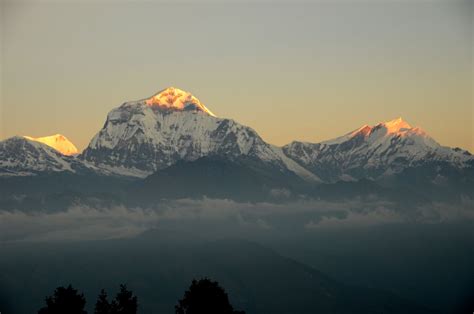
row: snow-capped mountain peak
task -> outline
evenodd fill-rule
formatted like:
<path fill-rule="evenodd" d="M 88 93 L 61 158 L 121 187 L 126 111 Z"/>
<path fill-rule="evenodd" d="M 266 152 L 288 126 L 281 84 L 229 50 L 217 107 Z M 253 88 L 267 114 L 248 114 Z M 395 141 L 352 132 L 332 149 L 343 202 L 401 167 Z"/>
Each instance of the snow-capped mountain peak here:
<path fill-rule="evenodd" d="M 285 154 L 326 181 L 346 180 L 348 178 L 357 180 L 363 178 L 376 179 L 386 175 L 398 173 L 409 167 L 414 167 L 428 163 L 443 162 L 449 163 L 456 167 L 463 167 L 474 160 L 471 154 L 465 151 L 452 149 L 448 147 L 443 147 L 419 127 L 413 127 L 400 117 L 391 121 L 379 123 L 374 126 L 365 125 L 360 128 L 334 139 L 317 143 L 293 142 L 283 148 Z"/>
<path fill-rule="evenodd" d="M 65 156 L 50 146 L 41 142 L 29 139 L 25 137 L 16 136 L 0 142 L 0 176 L 21 175 L 33 175 L 37 173 L 44 172 L 74 171 L 71 167 L 71 161 L 73 161 L 73 157 Z"/>
<path fill-rule="evenodd" d="M 57 134 L 49 136 L 41 137 L 36 138 L 28 136 L 23 137 L 27 139 L 33 141 L 42 143 L 47 145 L 53 148 L 62 154 L 69 156 L 73 155 L 78 154 L 78 150 L 74 144 L 64 136 L 60 134 Z"/>
<path fill-rule="evenodd" d="M 394 137 L 410 137 L 417 136 L 429 142 L 430 146 L 439 146 L 425 131 L 418 127 L 413 127 L 400 117 L 389 121 L 379 123 L 373 126 L 365 125 L 342 136 L 329 140 L 323 141 L 319 144 L 332 145 L 336 145 L 341 144 L 350 140 L 359 139 L 373 143 L 389 142 Z"/>
<path fill-rule="evenodd" d="M 206 113 L 211 116 L 216 117 L 209 109 L 194 96 L 190 93 L 174 87 L 168 87 L 149 98 L 144 101 L 149 106 L 156 106 L 164 109 L 171 110 L 179 111 L 190 110 L 195 110 L 200 111 Z"/>
<path fill-rule="evenodd" d="M 191 161 L 208 156 L 219 156 L 231 159 L 245 158 L 252 160 L 261 166 L 273 168 L 281 172 L 291 172 L 306 180 L 313 181 L 318 181 L 317 177 L 287 157 L 281 150 L 267 143 L 251 128 L 240 124 L 233 120 L 215 117 L 197 98 L 186 92 L 176 88 L 167 88 L 150 98 L 138 101 L 126 102 L 119 107 L 112 110 L 108 115 L 104 126 L 91 141 L 79 158 L 91 163 L 100 168 L 115 174 L 128 176 L 145 177 L 157 171 L 172 165 L 182 160 Z"/>
<path fill-rule="evenodd" d="M 442 146 L 438 143 L 423 130 L 419 127 L 413 127 L 401 118 L 398 118 L 387 122 L 380 123 L 370 128 L 370 131 L 366 137 L 369 143 L 376 146 L 387 147 L 393 144 L 392 141 L 400 141 L 404 142 L 408 141 L 412 147 L 412 150 L 420 150 L 425 151 L 433 149 L 437 149 Z"/>

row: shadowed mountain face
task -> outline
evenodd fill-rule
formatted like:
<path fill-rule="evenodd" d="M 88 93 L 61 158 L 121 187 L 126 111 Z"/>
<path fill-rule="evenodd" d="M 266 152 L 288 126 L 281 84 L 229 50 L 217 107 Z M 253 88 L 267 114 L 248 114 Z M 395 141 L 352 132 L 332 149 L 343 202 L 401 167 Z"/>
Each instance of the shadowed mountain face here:
<path fill-rule="evenodd" d="M 169 167 L 158 171 L 144 179 L 101 175 L 90 171 L 75 174 L 68 172 L 53 172 L 32 176 L 16 176 L 0 177 L 0 206 L 3 210 L 52 211 L 61 211 L 77 204 L 105 207 L 122 205 L 144 207 L 153 206 L 165 200 L 189 198 L 198 200 L 203 197 L 241 201 L 263 201 L 277 203 L 306 199 L 337 201 L 349 201 L 353 199 L 370 200 L 374 198 L 382 199 L 392 202 L 398 208 L 406 207 L 411 208 L 416 205 L 429 204 L 435 201 L 442 202 L 461 203 L 466 199 L 474 199 L 474 168 L 459 169 L 446 162 L 426 163 L 425 165 L 406 169 L 396 175 L 384 178 L 376 181 L 363 179 L 357 181 L 320 184 L 310 183 L 288 170 L 283 170 L 271 164 L 267 164 L 252 158 L 234 158 L 218 156 L 210 156 L 191 161 L 180 161 Z"/>
<path fill-rule="evenodd" d="M 166 241 L 160 240 L 161 235 L 152 232 L 138 239 L 68 244 L 46 244 L 6 246 L 2 252 L 11 257 L 0 261 L 0 297 L 16 301 L 4 306 L 13 313 L 32 313 L 41 306 L 45 294 L 56 287 L 70 282 L 85 293 L 90 308 L 101 288 L 111 289 L 124 280 L 139 298 L 139 313 L 171 313 L 176 303 L 192 279 L 207 276 L 216 280 L 228 291 L 231 302 L 235 307 L 243 309 L 248 313 L 410 313 L 431 313 L 430 311 L 389 293 L 375 290 L 346 286 L 307 266 L 277 254 L 273 251 L 253 243 L 237 240 L 205 241 L 188 239 L 181 242 L 166 237 Z"/>
<path fill-rule="evenodd" d="M 215 198 L 222 198 L 242 200 L 265 200 L 277 197 L 279 192 L 291 194 L 291 190 L 302 188 L 307 183 L 292 172 L 280 169 L 270 164 L 261 163 L 259 159 L 249 158 L 228 158 L 216 156 L 211 156 L 198 159 L 194 161 L 181 161 L 150 176 L 138 184 L 140 193 L 145 197 L 152 197 L 156 199 L 175 198 L 198 198 L 204 196 Z"/>

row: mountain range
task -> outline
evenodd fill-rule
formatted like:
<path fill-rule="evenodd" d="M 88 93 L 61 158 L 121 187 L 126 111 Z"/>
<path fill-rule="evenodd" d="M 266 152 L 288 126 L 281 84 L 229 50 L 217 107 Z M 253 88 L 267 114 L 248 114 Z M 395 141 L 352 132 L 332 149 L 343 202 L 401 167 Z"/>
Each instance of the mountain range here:
<path fill-rule="evenodd" d="M 259 178 L 251 182 L 260 184 L 268 192 L 275 188 L 302 187 L 298 192 L 311 190 L 315 186 L 326 184 L 381 182 L 395 182 L 398 178 L 415 175 L 430 184 L 443 185 L 454 176 L 455 180 L 471 184 L 473 180 L 474 156 L 466 150 L 442 146 L 420 128 L 411 126 L 401 118 L 371 126 L 365 125 L 340 137 L 319 143 L 293 142 L 280 148 L 265 142 L 256 131 L 231 119 L 217 117 L 193 95 L 177 88 L 169 87 L 148 98 L 127 102 L 109 112 L 104 125 L 80 154 L 76 148 L 66 137 L 59 135 L 41 138 L 23 137 L 16 136 L 0 142 L 0 177 L 4 180 L 14 177 L 46 176 L 64 174 L 75 176 L 105 176 L 110 178 L 140 180 L 152 190 L 154 184 L 171 173 L 175 182 L 188 182 L 193 173 L 202 179 L 206 172 L 207 179 L 221 182 L 235 178 L 237 183 L 242 177 L 241 173 L 247 173 L 248 177 Z M 207 170 L 213 165 L 205 160 L 212 160 L 220 169 L 220 175 Z M 193 168 L 207 167 L 205 172 L 192 172 Z"/>

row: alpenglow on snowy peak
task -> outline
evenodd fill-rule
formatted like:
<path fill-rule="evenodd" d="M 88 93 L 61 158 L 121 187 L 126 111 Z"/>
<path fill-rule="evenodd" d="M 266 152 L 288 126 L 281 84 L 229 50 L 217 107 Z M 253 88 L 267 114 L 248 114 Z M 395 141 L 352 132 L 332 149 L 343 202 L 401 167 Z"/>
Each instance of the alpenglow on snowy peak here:
<path fill-rule="evenodd" d="M 380 140 L 398 136 L 404 136 L 412 134 L 417 134 L 427 139 L 431 139 L 424 131 L 419 128 L 414 128 L 400 117 L 386 122 L 381 122 L 374 126 L 365 125 L 340 137 L 334 139 L 323 141 L 319 144 L 333 145 L 336 144 L 340 144 L 349 140 L 353 138 L 363 138 L 367 139 L 371 136 L 373 141 L 376 137 Z M 433 145 L 439 145 L 433 141 Z"/>
<path fill-rule="evenodd" d="M 210 110 L 195 97 L 190 93 L 174 87 L 169 87 L 159 92 L 150 98 L 145 100 L 145 103 L 150 106 L 155 106 L 166 109 L 171 110 L 195 110 L 205 112 L 211 116 L 216 117 Z"/>
<path fill-rule="evenodd" d="M 392 134 L 402 132 L 406 130 L 408 130 L 412 128 L 409 124 L 400 117 L 399 118 L 386 122 L 380 124 L 382 125 L 387 129 L 387 133 Z"/>
<path fill-rule="evenodd" d="M 473 157 L 469 152 L 442 146 L 420 128 L 411 126 L 400 117 L 391 121 L 379 123 L 374 126 L 365 125 L 340 137 L 318 143 L 293 142 L 283 147 L 285 154 L 316 175 L 326 182 L 333 182 L 341 180 L 378 179 L 384 176 L 399 173 L 405 169 L 418 166 L 443 162 L 461 168 L 473 162 Z"/>
<path fill-rule="evenodd" d="M 75 145 L 64 136 L 60 134 L 57 134 L 49 136 L 36 138 L 28 136 L 24 136 L 26 139 L 42 143 L 47 145 L 53 148 L 62 154 L 69 156 L 73 155 L 78 154 L 78 150 Z"/>
<path fill-rule="evenodd" d="M 279 171 L 290 172 L 310 181 L 318 181 L 317 177 L 283 154 L 282 149 L 266 143 L 252 128 L 240 124 L 230 119 L 218 118 L 195 97 L 188 93 L 176 88 L 167 88 L 153 97 L 138 101 L 126 102 L 109 113 L 103 128 L 95 136 L 79 158 L 111 173 L 128 176 L 145 177 L 159 170 L 172 165 L 181 160 L 192 161 L 202 157 L 211 156 L 220 156 L 231 159 L 246 158 Z"/>

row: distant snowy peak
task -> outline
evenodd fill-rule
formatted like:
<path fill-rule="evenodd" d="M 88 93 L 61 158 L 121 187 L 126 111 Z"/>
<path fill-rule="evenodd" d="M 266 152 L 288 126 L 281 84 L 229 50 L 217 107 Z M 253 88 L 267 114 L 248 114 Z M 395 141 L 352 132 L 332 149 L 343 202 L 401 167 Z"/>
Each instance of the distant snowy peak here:
<path fill-rule="evenodd" d="M 417 137 L 422 138 L 424 143 L 432 148 L 436 148 L 440 146 L 436 141 L 427 134 L 424 130 L 419 127 L 413 127 L 401 118 L 398 118 L 387 122 L 380 123 L 371 128 L 369 135 L 373 136 L 374 135 L 389 137 Z"/>
<path fill-rule="evenodd" d="M 108 175 L 113 174 L 103 169 L 99 169 L 88 163 L 77 158 L 78 155 L 66 155 L 54 148 L 36 139 L 33 140 L 23 136 L 16 136 L 0 141 L 0 177 L 26 176 L 30 176 L 48 173 L 54 173 L 65 172 L 63 173 L 89 174 L 93 173 L 95 174 Z M 61 138 L 60 134 L 59 136 L 51 136 L 54 138 Z"/>
<path fill-rule="evenodd" d="M 36 138 L 28 136 L 24 136 L 26 139 L 42 143 L 47 145 L 53 148 L 62 154 L 69 156 L 73 155 L 78 154 L 78 150 L 75 145 L 64 136 L 60 134 L 57 134 L 49 136 Z"/>
<path fill-rule="evenodd" d="M 169 87 L 159 92 L 150 98 L 145 100 L 145 103 L 149 106 L 155 106 L 163 109 L 180 111 L 193 110 L 200 111 L 206 113 L 211 116 L 216 117 L 209 109 L 194 96 L 190 93 L 174 87 Z"/>
<path fill-rule="evenodd" d="M 409 167 L 414 167 L 429 163 L 448 163 L 455 167 L 460 168 L 472 165 L 474 158 L 469 152 L 442 146 L 438 143 L 419 127 L 413 127 L 401 118 L 371 126 L 365 125 L 338 138 L 318 143 L 293 142 L 283 147 L 285 154 L 316 175 L 326 181 L 332 182 L 340 180 L 355 180 L 364 178 L 375 179 L 400 172 Z"/>
<path fill-rule="evenodd" d="M 71 167 L 71 158 L 60 153 L 55 149 L 43 143 L 18 136 L 16 136 L 0 142 L 0 176 L 33 175 L 40 172 L 47 172 L 74 171 Z"/>
<path fill-rule="evenodd" d="M 397 118 L 386 122 L 382 122 L 372 126 L 365 125 L 341 137 L 331 140 L 324 141 L 319 144 L 332 145 L 339 145 L 348 142 L 357 142 L 360 146 L 364 143 L 375 149 L 380 150 L 386 149 L 390 146 L 394 148 L 393 144 L 398 143 L 398 148 L 401 148 L 406 145 L 413 146 L 412 149 L 435 150 L 443 147 L 438 143 L 422 129 L 419 127 L 413 127 L 407 122 L 401 118 Z"/>

